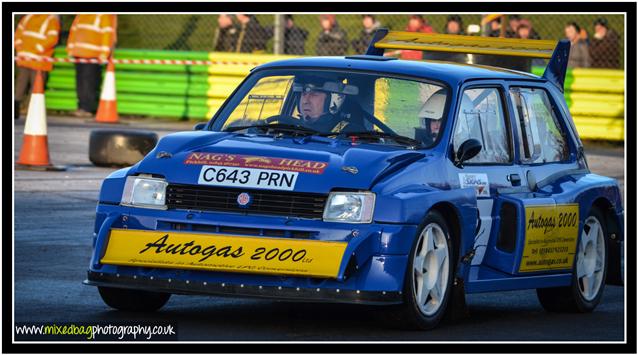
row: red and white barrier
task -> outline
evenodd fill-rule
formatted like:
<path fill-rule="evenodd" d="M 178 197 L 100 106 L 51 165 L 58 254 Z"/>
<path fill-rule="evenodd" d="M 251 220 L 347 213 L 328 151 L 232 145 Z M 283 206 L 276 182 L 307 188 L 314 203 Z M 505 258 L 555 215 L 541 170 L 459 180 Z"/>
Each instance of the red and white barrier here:
<path fill-rule="evenodd" d="M 215 61 L 203 60 L 177 60 L 155 59 L 112 59 L 113 64 L 145 64 L 168 65 L 249 65 L 256 66 L 264 63 L 252 62 L 226 61 L 222 60 Z M 56 62 L 63 63 L 104 64 L 108 63 L 108 60 L 91 59 L 81 58 L 53 58 L 43 57 L 39 59 L 36 59 L 28 57 L 19 57 L 17 56 L 13 59 L 24 61 L 40 61 L 56 63 Z"/>

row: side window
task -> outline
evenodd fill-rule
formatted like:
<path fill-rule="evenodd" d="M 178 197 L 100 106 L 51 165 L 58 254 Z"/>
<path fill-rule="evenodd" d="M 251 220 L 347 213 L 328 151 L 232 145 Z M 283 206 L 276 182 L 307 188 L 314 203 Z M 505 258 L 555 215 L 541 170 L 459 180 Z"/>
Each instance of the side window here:
<path fill-rule="evenodd" d="M 374 94 L 374 116 L 391 127 L 397 134 L 417 139 L 429 146 L 434 142 L 439 135 L 447 96 L 447 90 L 437 85 L 422 82 L 391 78 L 380 78 L 375 81 Z"/>
<path fill-rule="evenodd" d="M 470 163 L 507 163 L 511 161 L 510 149 L 506 123 L 499 91 L 495 88 L 478 88 L 464 91 L 461 101 L 461 105 L 457 116 L 453 140 L 454 151 L 456 152 L 462 143 L 471 138 L 476 139 L 483 145 L 479 154 L 467 162 Z"/>
<path fill-rule="evenodd" d="M 522 161 L 526 163 L 538 163 L 557 162 L 566 160 L 568 156 L 568 148 L 565 138 L 552 107 L 546 92 L 542 89 L 526 88 L 511 88 L 510 94 L 515 110 L 515 117 L 518 124 L 518 133 L 521 149 L 520 153 Z"/>

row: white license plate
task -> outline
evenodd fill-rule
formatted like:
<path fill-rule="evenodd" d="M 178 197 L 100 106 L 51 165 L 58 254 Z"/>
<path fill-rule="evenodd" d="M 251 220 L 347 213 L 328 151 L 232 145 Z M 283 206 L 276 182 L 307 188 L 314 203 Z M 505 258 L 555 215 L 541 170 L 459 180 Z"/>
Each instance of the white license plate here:
<path fill-rule="evenodd" d="M 223 186 L 252 188 L 282 190 L 294 190 L 295 185 L 299 172 L 293 172 L 264 169 L 240 168 L 220 166 L 204 165 L 201 170 L 197 183 L 204 185 Z"/>

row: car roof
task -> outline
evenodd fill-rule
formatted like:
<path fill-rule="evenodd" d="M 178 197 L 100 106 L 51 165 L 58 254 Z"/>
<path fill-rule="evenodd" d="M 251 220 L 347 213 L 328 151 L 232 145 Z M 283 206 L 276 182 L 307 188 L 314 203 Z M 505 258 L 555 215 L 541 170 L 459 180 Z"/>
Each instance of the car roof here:
<path fill-rule="evenodd" d="M 488 66 L 429 60 L 424 61 L 398 60 L 386 57 L 362 55 L 342 57 L 310 57 L 290 59 L 275 61 L 261 65 L 255 69 L 296 68 L 319 68 L 360 70 L 380 72 L 417 77 L 445 82 L 450 85 L 455 86 L 469 80 L 484 79 L 525 80 L 547 81 L 541 77 L 529 73 Z"/>

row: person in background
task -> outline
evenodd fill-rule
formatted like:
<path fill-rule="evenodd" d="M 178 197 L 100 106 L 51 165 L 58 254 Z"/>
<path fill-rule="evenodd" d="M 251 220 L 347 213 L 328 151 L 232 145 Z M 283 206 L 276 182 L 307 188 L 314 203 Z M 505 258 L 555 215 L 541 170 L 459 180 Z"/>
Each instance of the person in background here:
<path fill-rule="evenodd" d="M 287 14 L 289 15 L 284 15 L 284 25 L 283 52 L 284 54 L 299 55 L 305 55 L 305 42 L 308 36 L 308 31 L 295 25 L 293 15 Z M 264 27 L 265 38 L 269 39 L 273 37 L 275 33 L 275 25 L 267 27 Z"/>
<path fill-rule="evenodd" d="M 336 20 L 336 15 L 320 15 L 320 22 L 322 29 L 322 31 L 319 36 L 316 43 L 316 53 L 320 56 L 338 56 L 345 55 L 348 45 L 347 35 L 345 31 L 340 28 Z"/>
<path fill-rule="evenodd" d="M 518 26 L 517 30 L 517 34 L 516 38 L 527 39 L 532 39 L 530 38 L 531 32 L 531 28 L 526 24 L 522 23 Z"/>
<path fill-rule="evenodd" d="M 589 35 L 585 28 L 581 28 L 579 35 L 580 36 L 580 40 L 584 42 L 588 47 L 590 43 Z"/>
<path fill-rule="evenodd" d="M 535 30 L 531 21 L 531 20 L 527 19 L 523 19 L 520 21 L 520 25 L 522 25 L 527 26 L 529 33 L 526 38 L 534 40 L 540 40 L 542 39 L 539 33 Z M 531 65 L 534 66 L 544 67 L 547 65 L 546 64 L 545 60 L 538 58 L 534 58 L 532 59 L 531 60 Z"/>
<path fill-rule="evenodd" d="M 22 17 L 19 22 L 14 37 L 14 45 L 17 56 L 34 60 L 17 60 L 18 74 L 17 73 L 14 103 L 14 119 L 19 119 L 21 102 L 27 94 L 32 88 L 38 70 L 42 71 L 43 77 L 45 84 L 49 73 L 53 67 L 52 62 L 38 61 L 40 60 L 52 57 L 55 45 L 58 43 L 60 26 L 59 16 L 55 15 L 33 15 L 29 14 Z"/>
<path fill-rule="evenodd" d="M 521 17 L 520 15 L 514 14 L 513 15 L 509 15 L 507 16 L 508 22 L 508 27 L 505 33 L 505 37 L 508 38 L 513 38 L 517 37 L 517 32 L 519 24 L 520 26 Z"/>
<path fill-rule="evenodd" d="M 370 14 L 366 14 L 362 16 L 362 22 L 363 28 L 359 38 L 352 41 L 351 44 L 353 48 L 357 54 L 364 54 L 366 51 L 377 29 L 381 27 L 381 23 L 375 19 L 375 16 Z"/>
<path fill-rule="evenodd" d="M 462 18 L 458 15 L 449 15 L 447 18 L 446 24 L 445 26 L 444 33 L 448 34 L 465 35 Z"/>
<path fill-rule="evenodd" d="M 488 65 L 496 67 L 529 72 L 531 71 L 532 62 L 529 58 L 510 56 L 499 56 L 475 54 L 473 57 L 476 64 Z M 491 15 L 486 27 L 486 34 L 490 37 L 500 37 L 501 31 L 502 16 L 495 15 Z M 514 38 L 525 38 L 529 39 L 532 33 L 529 20 L 514 17 L 517 31 Z"/>
<path fill-rule="evenodd" d="M 406 26 L 406 31 L 411 32 L 434 33 L 433 29 L 427 22 L 422 15 L 411 15 L 409 18 L 407 28 Z M 423 55 L 422 51 L 408 50 L 401 50 L 401 59 L 415 60 L 419 60 L 423 59 Z"/>
<path fill-rule="evenodd" d="M 272 35 L 272 32 L 268 31 L 260 25 L 255 15 L 237 14 L 236 17 L 239 23 L 239 34 L 237 39 L 237 43 L 235 47 L 235 52 L 250 53 L 263 53 L 266 48 L 266 44 Z"/>
<path fill-rule="evenodd" d="M 521 26 L 525 27 L 529 33 L 525 35 L 525 38 L 536 40 L 540 40 L 541 36 L 534 30 L 532 23 L 529 19 L 521 19 L 519 23 L 519 25 L 517 29 L 517 36 L 515 37 L 522 38 L 519 31 L 518 30 Z"/>
<path fill-rule="evenodd" d="M 501 22 L 502 18 L 500 17 L 496 17 L 487 23 L 486 34 L 489 37 L 498 37 L 500 36 L 501 28 Z"/>
<path fill-rule="evenodd" d="M 564 29 L 566 38 L 570 41 L 571 45 L 569 55 L 568 66 L 572 68 L 581 67 L 585 67 L 585 68 L 590 66 L 589 49 L 587 44 L 580 38 L 581 28 L 574 22 L 569 22 Z"/>
<path fill-rule="evenodd" d="M 510 69 L 527 72 L 532 72 L 532 59 L 523 57 L 511 57 L 510 59 L 508 68 Z M 531 39 L 532 31 L 525 19 L 520 21 L 520 22 L 517 28 L 517 34 L 516 38 L 527 39 Z"/>
<path fill-rule="evenodd" d="M 500 37 L 500 27 L 502 15 L 494 14 L 483 16 L 481 22 L 482 34 L 488 37 Z M 497 67 L 508 68 L 510 64 L 509 62 L 511 58 L 508 58 L 504 56 L 498 56 L 479 54 L 472 54 L 473 62 L 475 64 L 493 66 Z"/>
<path fill-rule="evenodd" d="M 423 59 L 434 60 L 447 61 L 459 63 L 467 63 L 468 58 L 466 53 L 461 53 L 433 52 L 424 52 Z M 449 15 L 446 22 L 445 27 L 443 31 L 445 34 L 460 35 L 464 35 L 463 23 L 462 18 L 458 15 Z"/>
<path fill-rule="evenodd" d="M 85 15 L 77 15 L 72 23 L 67 44 L 68 55 L 74 58 L 95 59 L 104 62 L 111 56 L 116 40 L 117 19 L 116 15 L 102 14 L 89 14 Z M 73 114 L 78 117 L 92 117 L 97 109 L 100 85 L 101 84 L 103 63 L 98 64 L 90 63 L 76 63 L 76 87 L 78 99 L 78 109 Z"/>
<path fill-rule="evenodd" d="M 284 46 L 284 54 L 299 55 L 305 55 L 305 43 L 308 36 L 308 31 L 295 25 L 293 15 L 285 15 Z"/>
<path fill-rule="evenodd" d="M 229 52 L 235 51 L 236 44 L 239 33 L 239 26 L 234 20 L 232 16 L 227 14 L 220 14 L 217 19 L 218 25 L 216 29 L 213 43 L 213 47 L 214 51 Z"/>
<path fill-rule="evenodd" d="M 610 28 L 606 19 L 602 18 L 598 18 L 594 23 L 594 34 L 591 36 L 590 41 L 589 51 L 591 63 L 591 67 L 596 68 L 620 68 L 620 59 L 619 36 L 614 30 Z"/>
<path fill-rule="evenodd" d="M 521 18 L 520 15 L 509 15 L 508 27 L 505 31 L 505 37 L 510 38 L 521 38 L 518 31 L 521 26 L 526 26 L 529 32 L 527 38 L 532 39 L 541 39 L 540 35 L 533 29 L 532 22 L 528 19 Z M 488 23 L 486 35 L 489 37 L 500 37 L 501 31 L 502 16 L 492 18 Z"/>

